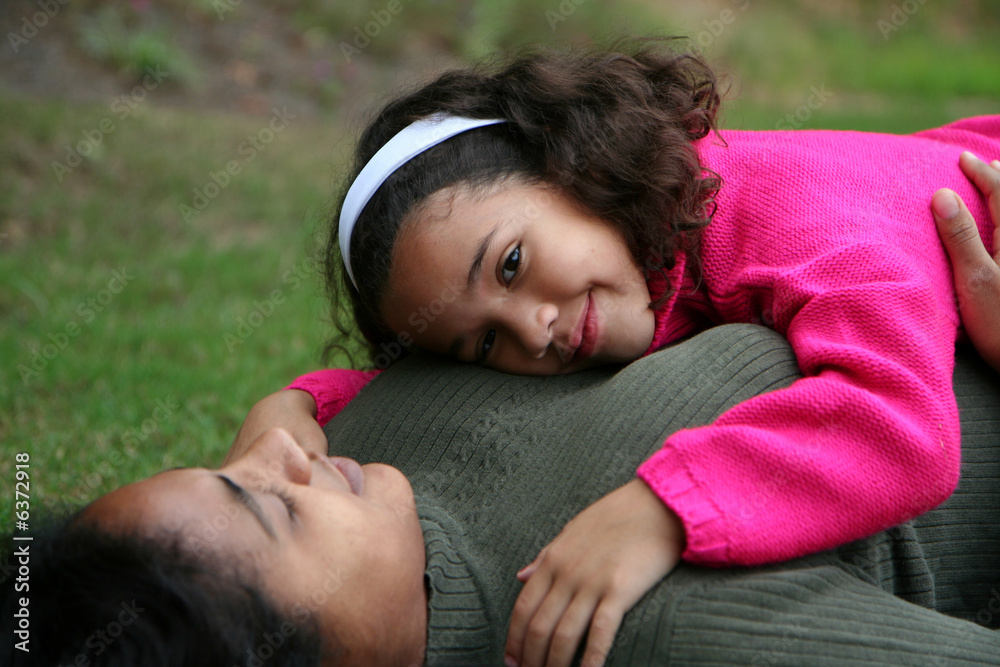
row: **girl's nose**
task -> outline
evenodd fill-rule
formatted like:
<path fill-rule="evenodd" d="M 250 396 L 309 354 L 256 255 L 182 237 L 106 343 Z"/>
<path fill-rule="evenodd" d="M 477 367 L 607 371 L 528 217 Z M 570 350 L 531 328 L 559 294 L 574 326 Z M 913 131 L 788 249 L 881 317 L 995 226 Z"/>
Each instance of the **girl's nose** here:
<path fill-rule="evenodd" d="M 545 356 L 552 341 L 554 328 L 558 314 L 558 308 L 553 304 L 544 302 L 524 303 L 523 308 L 515 308 L 510 310 L 510 327 L 517 337 L 528 354 L 534 358 L 541 358 Z"/>
<path fill-rule="evenodd" d="M 239 467 L 251 484 L 266 484 L 275 478 L 279 478 L 295 484 L 310 484 L 312 469 L 309 458 L 288 432 L 279 428 L 273 428 L 262 433 L 241 458 L 231 463 L 228 467 Z"/>

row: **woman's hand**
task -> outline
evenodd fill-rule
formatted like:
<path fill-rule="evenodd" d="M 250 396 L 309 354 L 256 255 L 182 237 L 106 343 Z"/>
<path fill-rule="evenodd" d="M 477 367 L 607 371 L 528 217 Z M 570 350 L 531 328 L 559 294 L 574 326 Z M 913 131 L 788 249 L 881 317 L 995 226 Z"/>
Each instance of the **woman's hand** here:
<path fill-rule="evenodd" d="M 570 521 L 563 529 L 517 577 L 525 584 L 515 604 L 506 645 L 507 662 L 525 667 L 570 665 L 583 635 L 588 634 L 582 663 L 583 667 L 598 667 L 604 663 L 625 613 L 655 584 L 676 566 L 684 549 L 684 528 L 678 516 L 662 502 L 642 480 L 635 479 L 594 503 Z"/>
<path fill-rule="evenodd" d="M 327 455 L 327 439 L 316 419 L 316 402 L 308 392 L 293 389 L 279 391 L 267 396 L 256 403 L 248 414 L 223 462 L 225 465 L 240 457 L 261 434 L 271 428 L 279 427 L 287 430 L 306 453 L 314 452 L 319 455 Z"/>
<path fill-rule="evenodd" d="M 973 218 L 957 194 L 948 189 L 939 190 L 933 195 L 932 206 L 939 234 L 951 260 L 963 327 L 982 358 L 996 370 L 1000 372 L 1000 265 L 1000 235 L 996 227 L 1000 218 L 1000 159 L 988 164 L 967 152 L 960 157 L 961 168 L 987 198 L 990 212 L 994 225 L 994 257 L 989 255 L 982 241 Z"/>

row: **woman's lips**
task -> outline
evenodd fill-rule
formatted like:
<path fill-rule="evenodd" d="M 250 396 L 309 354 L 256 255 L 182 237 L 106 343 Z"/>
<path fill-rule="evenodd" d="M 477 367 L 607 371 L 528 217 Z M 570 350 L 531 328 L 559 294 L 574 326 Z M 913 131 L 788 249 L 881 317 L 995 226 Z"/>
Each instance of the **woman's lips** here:
<path fill-rule="evenodd" d="M 352 493 L 359 496 L 364 492 L 364 474 L 359 464 L 352 459 L 341 457 L 327 457 L 327 460 L 344 475 L 351 489 Z"/>

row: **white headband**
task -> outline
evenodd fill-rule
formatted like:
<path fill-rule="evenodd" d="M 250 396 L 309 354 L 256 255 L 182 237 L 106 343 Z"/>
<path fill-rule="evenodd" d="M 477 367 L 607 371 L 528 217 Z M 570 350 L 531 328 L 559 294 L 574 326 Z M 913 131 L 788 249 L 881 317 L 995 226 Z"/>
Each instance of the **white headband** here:
<path fill-rule="evenodd" d="M 358 217 L 373 195 L 389 176 L 405 163 L 421 153 L 453 136 L 474 128 L 505 122 L 503 119 L 473 119 L 438 113 L 416 121 L 402 130 L 383 145 L 363 168 L 348 190 L 341 212 L 339 223 L 339 240 L 343 261 L 352 283 L 357 287 L 350 260 L 350 242 Z"/>

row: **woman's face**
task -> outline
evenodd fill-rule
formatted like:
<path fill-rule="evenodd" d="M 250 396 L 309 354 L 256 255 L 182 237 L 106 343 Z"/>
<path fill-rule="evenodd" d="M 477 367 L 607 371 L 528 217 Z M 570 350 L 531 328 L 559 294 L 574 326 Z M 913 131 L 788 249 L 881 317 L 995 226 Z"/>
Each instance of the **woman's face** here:
<path fill-rule="evenodd" d="M 424 545 L 410 484 L 398 469 L 379 464 L 360 465 L 349 459 L 307 456 L 285 431 L 273 430 L 262 435 L 245 455 L 220 469 L 175 469 L 124 487 L 95 501 L 83 515 L 111 528 L 180 531 L 193 550 L 240 561 L 256 568 L 266 593 L 295 621 L 315 621 L 324 637 L 332 637 L 331 647 L 347 649 L 336 657 L 337 664 L 364 665 L 421 664 L 426 638 L 426 596 L 423 580 L 425 561 Z"/>
<path fill-rule="evenodd" d="M 548 375 L 572 372 L 600 364 L 629 362 L 641 356 L 650 346 L 656 325 L 647 285 L 621 234 L 609 224 L 585 214 L 554 188 L 517 182 L 501 184 L 483 196 L 461 187 L 435 193 L 400 233 L 393 255 L 393 265 L 382 309 L 385 322 L 402 338 L 403 333 L 421 347 L 514 374 Z"/>

